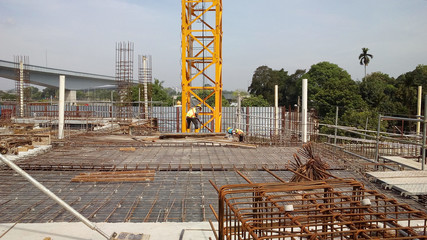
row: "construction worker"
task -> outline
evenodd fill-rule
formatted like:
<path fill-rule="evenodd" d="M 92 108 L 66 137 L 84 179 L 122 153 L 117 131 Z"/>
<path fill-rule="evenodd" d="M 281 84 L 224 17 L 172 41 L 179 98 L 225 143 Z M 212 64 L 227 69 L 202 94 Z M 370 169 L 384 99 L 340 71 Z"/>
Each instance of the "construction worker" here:
<path fill-rule="evenodd" d="M 238 137 L 240 142 L 243 142 L 244 140 L 245 133 L 242 130 L 235 128 L 228 127 L 227 129 L 227 133 L 228 133 L 232 136 L 236 136 Z"/>
<path fill-rule="evenodd" d="M 197 132 L 199 131 L 198 126 L 199 121 L 201 121 L 198 118 L 198 112 L 202 109 L 201 104 L 198 104 L 197 106 L 190 108 L 186 115 L 186 122 L 187 132 L 190 132 L 191 128 L 191 123 L 192 121 L 195 127 L 195 132 Z"/>

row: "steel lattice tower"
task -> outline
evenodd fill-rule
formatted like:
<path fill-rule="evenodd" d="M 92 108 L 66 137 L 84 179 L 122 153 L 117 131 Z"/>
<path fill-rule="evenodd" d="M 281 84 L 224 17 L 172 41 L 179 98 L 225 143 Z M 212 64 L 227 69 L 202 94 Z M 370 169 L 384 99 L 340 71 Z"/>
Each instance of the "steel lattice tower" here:
<path fill-rule="evenodd" d="M 212 132 L 221 132 L 222 104 L 222 0 L 182 0 L 182 131 L 186 132 L 186 112 L 194 105 L 201 103 L 203 108 L 200 114 L 202 118 L 203 124 L 201 128 L 205 128 Z"/>

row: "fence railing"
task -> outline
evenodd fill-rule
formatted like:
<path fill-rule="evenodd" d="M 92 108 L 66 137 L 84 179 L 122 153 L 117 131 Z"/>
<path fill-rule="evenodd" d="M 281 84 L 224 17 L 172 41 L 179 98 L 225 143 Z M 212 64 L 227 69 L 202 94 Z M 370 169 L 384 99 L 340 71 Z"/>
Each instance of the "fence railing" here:
<path fill-rule="evenodd" d="M 287 109 L 284 107 L 279 107 L 277 116 L 275 107 L 243 107 L 239 109 L 236 107 L 222 107 L 222 131 L 224 131 L 229 127 L 238 128 L 244 131 L 249 139 L 253 141 L 265 140 L 269 141 L 273 140 L 279 142 L 291 139 L 294 141 L 298 141 L 300 137 L 301 124 L 300 115 L 295 109 Z M 104 119 L 110 121 L 117 121 L 117 108 L 114 103 L 108 102 L 100 102 L 96 103 L 84 103 L 76 105 L 65 104 L 65 114 L 66 120 L 77 119 L 90 119 L 94 120 Z M 151 106 L 148 112 L 148 118 L 157 120 L 158 132 L 173 133 L 181 132 L 181 121 L 182 108 L 179 106 L 172 107 L 158 106 Z M 47 120 L 56 120 L 58 117 L 58 103 L 27 103 L 25 110 L 25 118 L 33 118 Z M 17 116 L 16 104 L 12 102 L 3 102 L 1 105 L 2 110 L 9 113 L 9 118 Z M 136 105 L 131 108 L 133 119 L 145 119 L 145 111 Z M 308 122 L 308 134 L 312 136 L 316 134 L 316 119 L 310 116 Z M 206 116 L 200 115 L 200 120 L 203 122 L 208 120 Z M 206 128 L 200 132 L 209 132 Z"/>

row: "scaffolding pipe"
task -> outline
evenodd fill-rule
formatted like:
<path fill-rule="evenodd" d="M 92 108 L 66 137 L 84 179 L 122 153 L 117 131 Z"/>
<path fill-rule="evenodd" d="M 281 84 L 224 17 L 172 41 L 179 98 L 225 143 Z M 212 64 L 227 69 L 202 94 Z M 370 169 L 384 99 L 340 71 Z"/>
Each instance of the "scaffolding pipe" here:
<path fill-rule="evenodd" d="M 381 121 L 382 117 L 381 114 L 379 114 L 378 121 L 377 133 L 376 138 L 376 147 L 375 158 L 376 162 L 379 162 L 379 149 L 380 133 Z"/>
<path fill-rule="evenodd" d="M 422 119 L 406 118 L 402 117 L 386 116 L 382 116 L 381 119 L 388 120 L 399 120 L 403 121 L 418 122 L 423 122 L 423 120 Z"/>
<path fill-rule="evenodd" d="M 336 106 L 336 110 L 335 125 L 335 135 L 334 144 L 336 145 L 337 140 L 337 136 L 338 120 L 338 114 L 339 108 L 340 107 Z"/>
<path fill-rule="evenodd" d="M 36 180 L 23 170 L 1 154 L 0 155 L 0 159 L 7 165 L 30 182 L 32 184 L 53 200 L 63 207 L 69 212 L 79 219 L 82 222 L 87 226 L 93 230 L 97 231 L 99 233 L 104 237 L 107 239 L 113 239 L 113 236 L 117 235 L 114 232 L 111 237 L 109 236 L 101 230 L 94 224 L 78 212 L 57 196 L 48 189 L 46 187 Z"/>

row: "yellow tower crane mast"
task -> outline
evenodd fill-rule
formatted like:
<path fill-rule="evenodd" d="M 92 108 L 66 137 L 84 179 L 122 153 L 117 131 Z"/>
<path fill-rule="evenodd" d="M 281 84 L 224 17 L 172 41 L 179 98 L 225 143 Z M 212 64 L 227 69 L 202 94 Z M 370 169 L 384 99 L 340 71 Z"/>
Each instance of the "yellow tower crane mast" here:
<path fill-rule="evenodd" d="M 182 132 L 186 132 L 186 112 L 192 107 L 200 103 L 202 104 L 202 111 L 198 114 L 203 118 L 201 129 L 204 128 L 211 132 L 221 132 L 222 106 L 222 0 L 182 0 Z"/>

